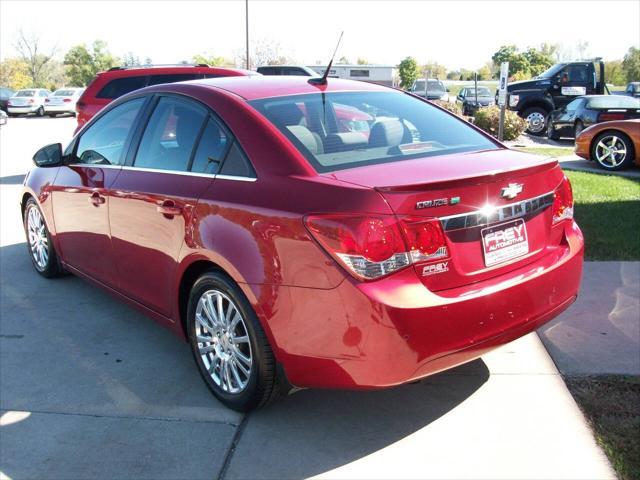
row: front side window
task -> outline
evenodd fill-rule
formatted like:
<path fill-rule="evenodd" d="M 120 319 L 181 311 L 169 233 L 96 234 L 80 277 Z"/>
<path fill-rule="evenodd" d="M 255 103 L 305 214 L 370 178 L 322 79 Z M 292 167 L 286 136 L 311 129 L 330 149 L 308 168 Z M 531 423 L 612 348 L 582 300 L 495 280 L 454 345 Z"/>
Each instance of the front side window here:
<path fill-rule="evenodd" d="M 134 167 L 174 171 L 187 171 L 196 140 L 207 116 L 205 109 L 191 102 L 171 97 L 161 97 L 149 120 L 138 149 L 134 163 Z"/>
<path fill-rule="evenodd" d="M 90 125 L 80 138 L 77 145 L 75 163 L 103 165 L 122 165 L 124 161 L 124 144 L 145 100 L 144 98 L 138 98 L 124 103 L 107 112 Z"/>
<path fill-rule="evenodd" d="M 491 140 L 458 118 L 412 96 L 397 92 L 338 92 L 323 94 L 318 93 L 256 100 L 249 102 L 282 132 L 299 149 L 318 172 L 328 172 L 347 168 L 455 153 L 494 149 L 499 148 Z M 344 118 L 367 122 L 367 128 L 358 122 L 358 128 L 341 132 Z"/>
<path fill-rule="evenodd" d="M 130 77 L 125 77 L 112 80 L 105 85 L 96 96 L 97 98 L 110 99 L 114 99 L 138 89 L 145 87 L 147 82 L 147 76 L 132 76 Z"/>

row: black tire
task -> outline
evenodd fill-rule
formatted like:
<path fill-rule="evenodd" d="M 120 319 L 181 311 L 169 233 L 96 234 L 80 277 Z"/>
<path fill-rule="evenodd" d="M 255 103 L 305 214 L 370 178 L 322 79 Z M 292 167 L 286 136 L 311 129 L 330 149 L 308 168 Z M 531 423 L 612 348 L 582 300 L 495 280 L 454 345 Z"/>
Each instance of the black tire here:
<path fill-rule="evenodd" d="M 584 126 L 582 122 L 579 120 L 578 119 L 575 123 L 574 128 L 574 139 L 577 139 L 578 135 L 584 130 Z"/>
<path fill-rule="evenodd" d="M 530 135 L 539 136 L 544 136 L 547 130 L 548 116 L 549 112 L 544 109 L 540 107 L 533 107 L 526 110 L 522 113 L 522 117 L 527 121 L 527 131 Z M 542 121 L 542 125 L 538 128 L 539 122 Z"/>
<path fill-rule="evenodd" d="M 547 135 L 548 139 L 553 140 L 559 140 L 559 136 L 553 126 L 551 122 L 549 122 L 547 126 Z"/>
<path fill-rule="evenodd" d="M 42 106 L 41 106 L 37 109 L 36 114 L 39 117 L 43 117 L 45 113 L 44 111 L 44 107 Z"/>
<path fill-rule="evenodd" d="M 193 356 L 199 371 L 203 379 L 215 397 L 228 407 L 236 411 L 245 412 L 265 406 L 280 397 L 280 389 L 277 381 L 276 362 L 271 347 L 254 311 L 243 293 L 229 277 L 217 271 L 212 270 L 204 274 L 194 283 L 189 296 L 187 314 L 187 330 Z M 199 349 L 197 335 L 196 316 L 199 300 L 208 292 L 220 292 L 230 300 L 242 318 L 242 325 L 235 328 L 243 328 L 249 338 L 250 354 L 252 362 L 249 375 L 245 376 L 246 386 L 238 393 L 230 393 L 217 384 L 205 364 Z M 211 348 L 214 344 L 213 339 L 208 345 Z M 221 347 L 222 341 L 218 340 L 217 345 Z M 208 357 L 211 358 L 215 355 L 211 352 Z M 238 346 L 232 342 L 228 345 Z M 210 333 L 212 339 L 214 334 Z"/>
<path fill-rule="evenodd" d="M 591 144 L 590 153 L 590 159 L 596 162 L 601 169 L 609 171 L 616 171 L 623 170 L 629 167 L 634 163 L 635 157 L 635 152 L 633 144 L 627 135 L 620 131 L 612 130 L 607 130 L 595 137 Z M 626 152 L 624 156 L 617 158 L 615 162 L 608 162 L 606 158 L 602 158 L 599 148 L 600 141 L 604 141 L 606 146 L 608 137 L 615 138 L 619 140 L 624 146 Z"/>
<path fill-rule="evenodd" d="M 41 210 L 37 203 L 33 198 L 29 198 L 26 203 L 24 210 L 23 224 L 27 241 L 27 249 L 29 256 L 36 271 L 44 277 L 51 278 L 63 275 L 65 273 L 60 263 L 48 229 Z M 43 221 L 44 235 L 46 239 L 47 247 L 47 259 L 43 262 L 38 260 L 39 257 L 36 251 L 32 247 L 30 240 L 29 229 L 29 217 L 31 209 L 35 209 Z"/>

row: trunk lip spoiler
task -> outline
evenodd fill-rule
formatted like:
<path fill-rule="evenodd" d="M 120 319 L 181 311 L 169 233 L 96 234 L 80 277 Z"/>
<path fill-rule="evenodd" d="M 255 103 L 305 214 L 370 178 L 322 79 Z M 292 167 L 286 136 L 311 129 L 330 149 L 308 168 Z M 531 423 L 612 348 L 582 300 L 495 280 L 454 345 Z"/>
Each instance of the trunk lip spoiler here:
<path fill-rule="evenodd" d="M 505 205 L 490 207 L 486 207 L 469 212 L 441 217 L 438 217 L 445 231 L 459 230 L 469 228 L 482 227 L 496 223 L 524 217 L 528 215 L 541 212 L 553 204 L 555 193 L 553 191 L 534 197 Z"/>

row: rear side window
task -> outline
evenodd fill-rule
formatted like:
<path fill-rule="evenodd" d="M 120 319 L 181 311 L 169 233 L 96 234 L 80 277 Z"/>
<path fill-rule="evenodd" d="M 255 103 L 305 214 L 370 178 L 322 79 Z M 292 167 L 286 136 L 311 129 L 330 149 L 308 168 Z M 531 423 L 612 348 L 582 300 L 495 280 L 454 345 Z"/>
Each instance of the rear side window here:
<path fill-rule="evenodd" d="M 337 92 L 324 94 L 316 93 L 284 97 L 277 97 L 251 101 L 250 103 L 278 128 L 305 156 L 318 172 L 327 172 L 370 164 L 386 163 L 433 156 L 498 148 L 492 141 L 460 119 L 410 95 L 396 92 Z"/>
<path fill-rule="evenodd" d="M 130 77 L 125 77 L 112 80 L 103 87 L 96 96 L 97 98 L 110 99 L 115 99 L 123 95 L 146 86 L 147 78 L 146 76 L 134 76 Z"/>
<path fill-rule="evenodd" d="M 168 97 L 161 97 L 150 118 L 140 143 L 134 164 L 135 167 L 174 171 L 187 171 L 196 140 L 207 117 L 207 113 L 204 109 L 190 102 Z"/>
<path fill-rule="evenodd" d="M 165 74 L 161 75 L 150 75 L 148 85 L 154 85 L 170 83 L 192 80 L 202 78 L 202 74 Z"/>
<path fill-rule="evenodd" d="M 247 158 L 246 158 L 236 142 L 234 142 L 231 147 L 219 174 L 224 175 L 242 177 L 255 178 L 256 174 Z"/>
<path fill-rule="evenodd" d="M 99 118 L 84 132 L 80 138 L 76 152 L 75 163 L 106 165 L 122 165 L 124 161 L 123 154 L 123 149 L 132 126 L 145 100 L 144 98 L 138 98 L 124 103 L 114 108 Z"/>
<path fill-rule="evenodd" d="M 209 119 L 201 137 L 193 161 L 191 169 L 192 172 L 213 174 L 217 173 L 223 159 L 229 143 L 229 139 L 224 131 L 218 123 L 213 119 Z"/>

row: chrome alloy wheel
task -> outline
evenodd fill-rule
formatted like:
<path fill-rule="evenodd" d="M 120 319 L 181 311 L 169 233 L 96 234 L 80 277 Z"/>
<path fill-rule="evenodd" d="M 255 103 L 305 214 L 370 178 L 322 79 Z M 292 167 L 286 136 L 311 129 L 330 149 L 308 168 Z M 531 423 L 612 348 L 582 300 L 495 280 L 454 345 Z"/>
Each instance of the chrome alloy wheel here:
<path fill-rule="evenodd" d="M 48 238 L 45 225 L 44 220 L 38 208 L 35 206 L 29 209 L 27 220 L 28 237 L 30 250 L 37 268 L 41 271 L 46 269 L 49 257 L 49 249 Z"/>
<path fill-rule="evenodd" d="M 539 133 L 543 131 L 545 127 L 546 119 L 544 115 L 538 112 L 534 112 L 525 117 L 528 124 L 528 130 L 533 133 Z"/>
<path fill-rule="evenodd" d="M 597 143 L 595 151 L 597 162 L 606 168 L 610 168 L 617 167 L 623 163 L 627 154 L 627 150 L 625 144 L 618 136 L 613 135 L 609 135 L 604 137 Z"/>
<path fill-rule="evenodd" d="M 239 310 L 228 296 L 217 290 L 208 290 L 202 294 L 197 304 L 195 316 L 195 331 L 198 350 L 204 365 L 215 384 L 227 393 L 238 394 L 246 388 L 251 374 L 252 363 L 252 353 L 247 326 Z"/>

